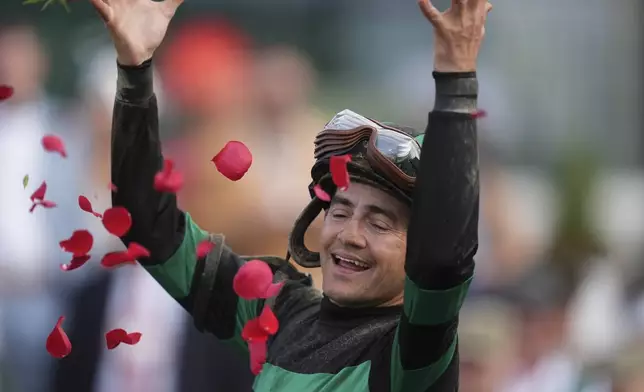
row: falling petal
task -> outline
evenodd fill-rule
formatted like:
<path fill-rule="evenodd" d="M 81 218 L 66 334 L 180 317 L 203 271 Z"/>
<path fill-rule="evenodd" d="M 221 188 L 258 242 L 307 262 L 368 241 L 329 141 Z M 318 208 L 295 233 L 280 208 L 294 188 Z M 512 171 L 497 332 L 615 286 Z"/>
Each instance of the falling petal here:
<path fill-rule="evenodd" d="M 163 170 L 157 173 L 154 178 L 154 189 L 160 192 L 175 193 L 179 191 L 182 188 L 184 181 L 183 175 L 179 172 L 174 170 L 174 164 L 172 160 L 166 159 L 164 162 Z"/>
<path fill-rule="evenodd" d="M 137 260 L 141 258 L 145 258 L 150 257 L 150 251 L 141 245 L 135 242 L 131 242 L 128 247 L 127 251 L 126 251 L 129 256 L 132 260 Z"/>
<path fill-rule="evenodd" d="M 81 256 L 74 256 L 69 264 L 61 264 L 59 268 L 63 271 L 70 271 L 79 268 L 85 264 L 91 257 L 90 255 L 85 255 Z"/>
<path fill-rule="evenodd" d="M 43 200 L 37 203 L 37 204 L 42 206 L 42 207 L 47 209 L 54 208 L 58 205 L 55 202 L 47 200 Z"/>
<path fill-rule="evenodd" d="M 129 230 L 132 224 L 131 216 L 127 209 L 123 207 L 117 206 L 109 209 L 105 211 L 103 215 L 102 222 L 107 231 L 112 234 L 118 237 L 124 236 Z"/>
<path fill-rule="evenodd" d="M 263 310 L 258 319 L 259 326 L 264 332 L 270 335 L 276 334 L 279 328 L 279 322 L 276 316 L 272 310 L 269 306 L 265 306 Z"/>
<path fill-rule="evenodd" d="M 218 171 L 227 178 L 233 181 L 238 181 L 243 177 L 252 165 L 252 155 L 249 149 L 244 143 L 237 141 L 229 141 L 222 149 L 219 153 L 214 156 L 211 161 L 214 163 Z"/>
<path fill-rule="evenodd" d="M 209 240 L 210 239 L 205 239 L 199 243 L 196 249 L 196 255 L 198 259 L 200 259 L 207 256 L 209 253 L 214 247 L 214 243 Z"/>
<path fill-rule="evenodd" d="M 131 256 L 129 252 L 125 251 L 121 251 L 119 252 L 111 252 L 104 255 L 101 261 L 101 265 L 106 268 L 112 268 L 126 264 L 135 264 L 136 260 Z"/>
<path fill-rule="evenodd" d="M 6 85 L 0 85 L 0 101 L 3 101 L 8 99 L 12 97 L 14 92 L 14 91 L 13 87 Z"/>
<path fill-rule="evenodd" d="M 250 365 L 251 371 L 254 375 L 258 375 L 262 370 L 263 366 L 266 362 L 267 354 L 267 345 L 266 341 L 256 341 L 248 342 L 248 345 L 250 357 Z"/>
<path fill-rule="evenodd" d="M 233 288 L 239 297 L 249 300 L 263 298 L 267 292 L 273 280 L 273 274 L 270 268 L 265 262 L 258 260 L 251 260 L 240 267 L 233 280 Z"/>
<path fill-rule="evenodd" d="M 331 200 L 331 197 L 323 190 L 319 184 L 316 184 L 313 189 L 315 194 L 317 198 L 323 201 L 328 202 Z"/>
<path fill-rule="evenodd" d="M 86 197 L 81 195 L 78 198 L 79 207 L 84 211 L 85 211 L 94 215 L 95 217 L 102 218 L 101 214 L 94 211 L 93 210 L 90 200 Z"/>
<path fill-rule="evenodd" d="M 23 189 L 26 189 L 27 186 L 29 181 L 29 176 L 27 173 L 23 178 L 22 182 L 23 186 Z"/>
<path fill-rule="evenodd" d="M 66 357 L 71 352 L 72 346 L 70 341 L 67 335 L 63 329 L 62 324 L 64 320 L 64 316 L 61 316 L 56 324 L 54 328 L 47 338 L 46 343 L 46 348 L 50 355 L 58 359 Z"/>
<path fill-rule="evenodd" d="M 68 239 L 64 240 L 59 243 L 62 249 L 67 252 L 71 253 L 75 256 L 83 256 L 87 254 L 91 249 L 93 245 L 93 237 L 89 231 L 85 230 L 78 230 L 73 232 L 72 236 Z"/>
<path fill-rule="evenodd" d="M 244 341 L 248 342 L 260 340 L 261 341 L 266 341 L 269 335 L 261 326 L 258 318 L 253 318 L 247 322 L 244 326 L 242 330 L 241 336 Z"/>
<path fill-rule="evenodd" d="M 345 191 L 348 187 L 350 182 L 349 175 L 347 168 L 347 163 L 351 161 L 351 157 L 348 155 L 344 155 L 340 156 L 332 156 L 330 159 L 330 170 L 332 177 L 333 183 L 340 189 Z"/>
<path fill-rule="evenodd" d="M 45 135 L 42 140 L 42 144 L 45 150 L 49 152 L 54 152 L 60 154 L 64 159 L 67 155 L 64 144 L 61 138 L 57 136 L 53 135 Z"/>
<path fill-rule="evenodd" d="M 33 203 L 37 200 L 43 200 L 45 196 L 47 188 L 47 184 L 44 180 L 43 182 L 33 193 L 30 198 Z"/>
<path fill-rule="evenodd" d="M 117 186 L 110 182 L 108 186 L 111 191 L 113 192 L 117 192 Z"/>
<path fill-rule="evenodd" d="M 481 109 L 480 109 L 471 114 L 474 119 L 478 119 L 483 118 L 487 116 L 487 112 L 485 110 Z"/>
<path fill-rule="evenodd" d="M 274 283 L 270 284 L 266 291 L 261 297 L 262 298 L 270 298 L 275 296 L 278 295 L 285 282 L 280 282 L 278 283 Z"/>
<path fill-rule="evenodd" d="M 123 329 L 119 329 L 121 328 L 109 331 L 105 334 L 107 349 L 111 350 L 117 347 L 122 343 L 130 345 L 133 345 L 139 342 L 142 336 L 142 334 L 138 332 L 128 333 Z"/>

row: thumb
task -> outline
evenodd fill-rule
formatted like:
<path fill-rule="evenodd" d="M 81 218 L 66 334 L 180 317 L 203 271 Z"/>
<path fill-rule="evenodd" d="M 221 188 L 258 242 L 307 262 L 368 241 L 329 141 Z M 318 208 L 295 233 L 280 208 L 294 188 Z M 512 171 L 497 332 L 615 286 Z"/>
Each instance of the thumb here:
<path fill-rule="evenodd" d="M 90 0 L 90 2 L 94 7 L 99 14 L 99 15 L 106 23 L 109 22 L 112 16 L 112 11 L 111 7 L 102 0 Z"/>
<path fill-rule="evenodd" d="M 427 19 L 431 22 L 436 28 L 441 22 L 442 15 L 438 9 L 434 7 L 430 0 L 418 0 L 418 4 L 422 12 Z"/>
<path fill-rule="evenodd" d="M 162 4 L 165 9 L 169 14 L 173 15 L 181 4 L 182 4 L 184 0 L 164 0 Z"/>

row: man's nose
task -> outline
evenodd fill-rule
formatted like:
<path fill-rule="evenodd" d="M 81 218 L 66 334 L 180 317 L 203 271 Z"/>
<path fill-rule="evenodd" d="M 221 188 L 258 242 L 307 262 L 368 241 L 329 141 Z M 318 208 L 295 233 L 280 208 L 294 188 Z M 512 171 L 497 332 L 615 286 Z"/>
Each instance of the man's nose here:
<path fill-rule="evenodd" d="M 366 239 L 363 234 L 363 230 L 361 222 L 357 219 L 351 219 L 345 223 L 343 228 L 338 235 L 338 238 L 342 244 L 348 247 L 362 248 L 366 247 Z"/>

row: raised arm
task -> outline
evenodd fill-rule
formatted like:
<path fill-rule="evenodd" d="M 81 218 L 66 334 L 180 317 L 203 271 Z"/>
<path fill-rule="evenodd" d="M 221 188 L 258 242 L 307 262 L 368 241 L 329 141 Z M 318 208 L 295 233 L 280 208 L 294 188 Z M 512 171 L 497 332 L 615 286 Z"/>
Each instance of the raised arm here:
<path fill-rule="evenodd" d="M 408 232 L 404 310 L 392 350 L 391 371 L 391 390 L 397 392 L 456 391 L 458 383 L 458 361 L 456 332 L 458 323 L 458 314 L 473 275 L 475 254 L 478 246 L 478 224 L 479 190 L 477 138 L 475 114 L 477 108 L 478 85 L 475 72 L 477 54 L 483 35 L 485 18 L 491 7 L 486 0 L 454 0 L 450 9 L 442 14 L 426 0 L 420 0 L 421 9 L 434 26 L 435 38 L 434 76 L 436 87 L 435 109 L 430 113 L 422 147 L 420 172 L 417 179 Z"/>
<path fill-rule="evenodd" d="M 122 240 L 127 245 L 132 242 L 140 243 L 150 251 L 151 257 L 141 260 L 141 264 L 164 288 L 167 292 L 192 314 L 199 329 L 211 332 L 223 340 L 231 340 L 246 348 L 239 338 L 243 324 L 257 315 L 261 303 L 239 299 L 232 290 L 232 281 L 243 260 L 225 246 L 223 236 L 210 234 L 202 230 L 194 223 L 189 214 L 179 210 L 175 194 L 156 191 L 153 186 L 155 174 L 162 169 L 163 161 L 159 136 L 157 105 L 153 87 L 152 56 L 164 37 L 169 22 L 181 0 L 158 2 L 148 0 L 91 0 L 105 21 L 116 47 L 118 59 L 118 77 L 112 127 L 112 181 L 116 188 L 112 195 L 113 205 L 126 207 L 132 216 L 132 227 Z M 205 257 L 197 259 L 197 247 L 200 242 L 208 239 L 215 243 L 213 250 Z"/>

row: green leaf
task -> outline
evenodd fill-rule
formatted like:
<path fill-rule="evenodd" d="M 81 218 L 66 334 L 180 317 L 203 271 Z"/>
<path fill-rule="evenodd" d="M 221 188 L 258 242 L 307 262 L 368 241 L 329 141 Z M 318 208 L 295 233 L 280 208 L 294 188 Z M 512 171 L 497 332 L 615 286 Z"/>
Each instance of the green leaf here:
<path fill-rule="evenodd" d="M 27 186 L 29 181 L 29 176 L 27 173 L 23 178 L 22 183 L 23 183 L 23 187 L 25 190 Z"/>

